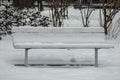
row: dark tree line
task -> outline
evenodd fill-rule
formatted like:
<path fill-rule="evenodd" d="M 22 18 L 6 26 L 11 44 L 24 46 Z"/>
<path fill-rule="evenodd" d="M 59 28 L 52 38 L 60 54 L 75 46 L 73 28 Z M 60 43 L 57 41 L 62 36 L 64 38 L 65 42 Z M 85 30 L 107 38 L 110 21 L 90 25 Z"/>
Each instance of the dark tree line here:
<path fill-rule="evenodd" d="M 34 3 L 37 2 L 37 6 L 40 11 L 44 10 L 43 9 L 43 6 L 42 1 L 44 0 L 13 0 L 13 4 L 15 7 L 22 8 L 20 9 L 27 7 L 25 8 L 35 7 Z"/>
<path fill-rule="evenodd" d="M 5 0 L 0 0 L 3 2 Z M 12 0 L 7 0 L 9 2 Z"/>
<path fill-rule="evenodd" d="M 34 5 L 34 1 L 36 0 L 13 0 L 13 5 L 16 7 L 22 8 L 27 7 L 33 7 Z"/>

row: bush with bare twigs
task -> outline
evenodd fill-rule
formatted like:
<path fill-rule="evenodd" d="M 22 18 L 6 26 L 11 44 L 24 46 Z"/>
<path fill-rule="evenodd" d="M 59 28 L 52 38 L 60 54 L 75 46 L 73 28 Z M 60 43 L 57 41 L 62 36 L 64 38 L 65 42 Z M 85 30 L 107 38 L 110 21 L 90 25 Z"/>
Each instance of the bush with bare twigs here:
<path fill-rule="evenodd" d="M 63 23 L 63 19 L 67 16 L 68 16 L 68 7 L 71 0 L 47 0 L 46 3 L 47 1 L 50 7 L 50 9 L 52 13 L 52 18 L 53 26 L 56 27 L 61 27 Z"/>

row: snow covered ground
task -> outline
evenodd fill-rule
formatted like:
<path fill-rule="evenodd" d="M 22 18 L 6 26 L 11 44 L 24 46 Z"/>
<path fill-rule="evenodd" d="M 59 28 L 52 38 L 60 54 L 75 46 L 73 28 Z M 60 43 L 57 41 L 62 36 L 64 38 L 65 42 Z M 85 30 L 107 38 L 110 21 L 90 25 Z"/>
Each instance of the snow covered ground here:
<path fill-rule="evenodd" d="M 28 67 L 18 66 L 14 66 L 15 63 L 19 64 L 24 62 L 24 50 L 20 50 L 14 49 L 12 44 L 12 40 L 11 36 L 5 36 L 0 42 L 0 80 L 120 80 L 120 41 L 120 37 L 114 41 L 113 41 L 115 45 L 115 48 L 111 49 L 107 49 L 99 50 L 99 66 L 100 67 L 96 68 L 92 66 L 88 66 L 70 67 L 59 67 L 61 66 L 56 67 L 44 66 L 45 67 L 38 66 L 34 67 L 32 66 Z M 30 63 L 38 63 L 42 61 L 61 61 L 59 62 L 69 61 L 74 58 L 79 62 L 82 63 L 94 63 L 94 50 L 81 50 L 83 49 L 77 50 L 54 50 L 47 50 L 41 49 L 43 50 L 30 50 L 29 55 Z M 79 14 L 78 12 L 74 10 L 75 11 L 71 11 L 70 14 L 71 15 L 69 21 L 66 20 L 64 23 L 66 27 L 73 26 L 79 27 L 82 24 L 80 23 L 79 22 L 80 18 L 77 17 L 79 16 L 75 16 L 74 13 Z M 91 25 L 99 25 L 98 21 L 95 19 L 93 20 L 92 19 Z M 45 12 L 41 13 L 47 15 L 49 15 Z M 92 17 L 96 18 L 95 16 Z M 93 22 L 95 21 L 97 22 Z"/>
<path fill-rule="evenodd" d="M 110 49 L 102 50 L 99 51 L 99 66 L 100 67 L 96 68 L 92 66 L 88 66 L 70 67 L 39 67 L 41 66 L 33 67 L 34 66 L 28 67 L 18 66 L 14 66 L 14 64 L 19 63 L 23 63 L 24 57 L 24 50 L 18 50 L 13 48 L 12 41 L 10 36 L 5 36 L 1 42 L 0 40 L 0 80 L 120 80 L 120 75 L 119 77 L 120 71 L 120 52 L 119 47 L 120 49 L 120 44 L 116 44 L 114 49 Z M 41 61 L 68 61 L 73 58 L 74 58 L 81 63 L 93 63 L 94 59 L 94 55 L 93 50 L 30 50 L 29 55 L 30 63 L 38 63 Z"/>

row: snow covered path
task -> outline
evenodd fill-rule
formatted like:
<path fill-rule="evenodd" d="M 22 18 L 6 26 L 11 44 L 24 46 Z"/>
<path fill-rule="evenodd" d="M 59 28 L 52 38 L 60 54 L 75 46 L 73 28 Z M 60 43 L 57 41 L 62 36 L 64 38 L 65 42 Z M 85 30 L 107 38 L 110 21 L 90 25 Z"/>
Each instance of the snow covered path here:
<path fill-rule="evenodd" d="M 22 67 L 14 66 L 15 63 L 23 63 L 24 57 L 24 50 L 18 50 L 13 48 L 12 41 L 10 36 L 6 36 L 0 42 L 0 80 L 120 80 L 120 75 L 119 77 L 120 71 L 120 49 L 119 51 L 120 45 L 118 44 L 116 45 L 114 49 L 100 50 L 99 55 L 99 67 L 97 68 L 89 66 L 71 67 L 64 67 L 66 68 L 60 67 L 38 67 L 40 66 L 34 67 L 26 67 L 20 66 Z M 94 58 L 93 50 L 31 50 L 29 54 L 30 62 L 31 63 L 39 63 L 39 61 L 46 61 L 68 61 L 72 58 L 74 57 L 76 60 L 82 63 L 93 63 Z"/>

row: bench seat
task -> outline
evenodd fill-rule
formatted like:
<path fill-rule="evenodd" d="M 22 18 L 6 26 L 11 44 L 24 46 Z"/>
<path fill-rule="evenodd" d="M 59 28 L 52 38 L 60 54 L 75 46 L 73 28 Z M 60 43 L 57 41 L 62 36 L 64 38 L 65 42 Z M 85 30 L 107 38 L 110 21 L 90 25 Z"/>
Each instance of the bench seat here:
<path fill-rule="evenodd" d="M 14 47 L 17 49 L 27 49 L 25 48 L 30 49 L 93 49 L 97 48 L 100 49 L 104 49 L 113 48 L 114 47 L 113 44 L 107 43 L 52 43 L 48 42 L 50 43 L 45 42 L 47 43 L 33 42 L 23 42 L 21 43 L 14 43 Z"/>

